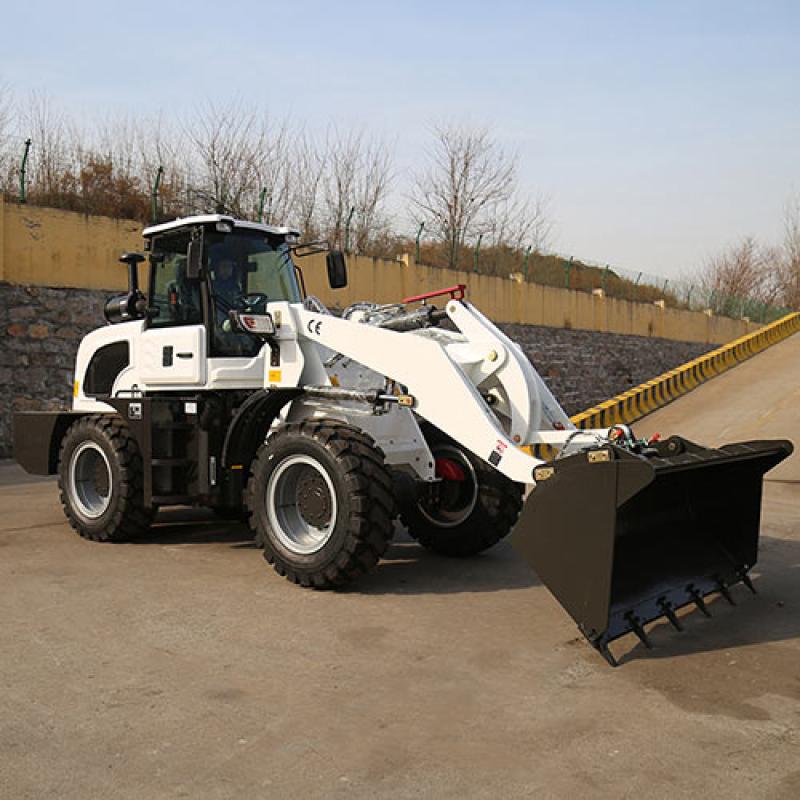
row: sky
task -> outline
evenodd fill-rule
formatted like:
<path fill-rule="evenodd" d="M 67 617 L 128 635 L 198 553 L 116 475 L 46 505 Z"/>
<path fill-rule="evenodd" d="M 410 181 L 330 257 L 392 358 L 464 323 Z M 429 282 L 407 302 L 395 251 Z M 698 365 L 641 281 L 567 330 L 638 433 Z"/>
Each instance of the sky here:
<path fill-rule="evenodd" d="M 397 196 L 402 197 L 431 140 L 431 127 L 438 123 L 488 125 L 501 145 L 519 155 L 521 187 L 530 195 L 547 195 L 555 225 L 553 246 L 558 252 L 618 267 L 673 277 L 687 276 L 718 250 L 748 234 L 770 243 L 780 241 L 784 203 L 800 189 L 800 2 L 717 0 L 658 2 L 513 2 L 509 0 L 446 2 L 233 2 L 64 2 L 4 3 L 0 47 L 0 77 L 17 92 L 42 91 L 77 117 L 189 113 L 207 101 L 243 100 L 318 131 L 331 125 L 361 128 L 385 139 L 395 151 Z"/>

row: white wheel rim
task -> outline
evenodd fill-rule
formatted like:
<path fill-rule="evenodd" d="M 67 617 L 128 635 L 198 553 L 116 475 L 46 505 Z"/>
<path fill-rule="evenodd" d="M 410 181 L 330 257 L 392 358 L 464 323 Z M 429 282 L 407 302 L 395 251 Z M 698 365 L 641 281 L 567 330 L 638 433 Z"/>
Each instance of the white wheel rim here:
<path fill-rule="evenodd" d="M 100 445 L 93 441 L 87 440 L 79 445 L 73 452 L 69 464 L 67 488 L 72 505 L 81 516 L 93 520 L 99 518 L 110 506 L 112 491 L 112 476 L 108 459 Z"/>
<path fill-rule="evenodd" d="M 266 509 L 270 526 L 281 545 L 291 552 L 301 555 L 309 555 L 319 551 L 330 539 L 336 524 L 338 508 L 335 489 L 330 475 L 318 461 L 310 456 L 298 454 L 284 458 L 271 474 L 266 487 Z M 303 481 L 311 486 L 316 495 L 312 498 L 315 508 L 320 507 L 319 515 L 329 517 L 326 522 L 315 524 L 305 516 L 298 502 L 298 493 L 303 491 Z M 327 491 L 327 497 L 323 497 L 323 486 Z"/>

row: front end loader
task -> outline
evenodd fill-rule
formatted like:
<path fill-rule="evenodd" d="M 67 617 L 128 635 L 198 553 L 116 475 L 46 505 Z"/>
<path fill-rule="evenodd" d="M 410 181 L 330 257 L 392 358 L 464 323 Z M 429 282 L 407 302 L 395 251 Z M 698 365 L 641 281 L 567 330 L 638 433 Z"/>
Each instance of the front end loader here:
<path fill-rule="evenodd" d="M 466 300 L 464 285 L 383 304 L 362 301 L 334 314 L 305 290 L 297 260 L 324 249 L 331 288 L 347 284 L 345 258 L 322 243 L 298 244 L 298 232 L 210 213 L 145 229 L 146 256 L 126 253 L 130 289 L 106 304 L 107 325 L 86 335 L 78 351 L 72 409 L 15 416 L 15 456 L 30 473 L 57 474 L 66 516 L 79 535 L 103 542 L 145 535 L 159 507 L 204 505 L 225 518 L 246 518 L 265 557 L 278 573 L 303 586 L 321 589 L 345 586 L 378 564 L 392 537 L 397 516 L 420 544 L 445 555 L 464 557 L 486 550 L 513 530 L 513 543 L 599 651 L 613 664 L 609 643 L 630 631 L 649 645 L 645 625 L 662 616 L 680 628 L 678 610 L 690 603 L 707 612 L 705 597 L 715 591 L 732 600 L 731 587 L 740 582 L 752 587 L 747 573 L 756 562 L 762 475 L 791 452 L 790 442 L 750 442 L 709 450 L 675 436 L 663 442 L 637 440 L 627 427 L 577 431 L 521 349 Z M 147 292 L 139 290 L 138 268 L 145 260 L 150 271 Z M 558 454 L 548 462 L 531 455 L 544 444 Z"/>

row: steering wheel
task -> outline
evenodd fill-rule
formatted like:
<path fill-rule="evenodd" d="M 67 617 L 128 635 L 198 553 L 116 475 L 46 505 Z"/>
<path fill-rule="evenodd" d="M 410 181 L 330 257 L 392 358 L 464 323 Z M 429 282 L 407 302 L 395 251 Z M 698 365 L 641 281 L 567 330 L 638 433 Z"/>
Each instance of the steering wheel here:
<path fill-rule="evenodd" d="M 242 295 L 239 301 L 243 307 L 243 310 L 252 313 L 264 313 L 266 310 L 266 306 L 268 301 L 268 297 L 265 293 L 255 292 Z"/>

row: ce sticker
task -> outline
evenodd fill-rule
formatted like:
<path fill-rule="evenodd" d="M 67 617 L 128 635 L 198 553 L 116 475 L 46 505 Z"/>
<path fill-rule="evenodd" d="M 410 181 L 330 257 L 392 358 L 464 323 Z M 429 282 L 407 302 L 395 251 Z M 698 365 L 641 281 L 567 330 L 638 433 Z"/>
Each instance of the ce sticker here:
<path fill-rule="evenodd" d="M 312 319 L 308 322 L 307 327 L 308 332 L 319 336 L 322 323 L 322 321 L 316 321 Z"/>

